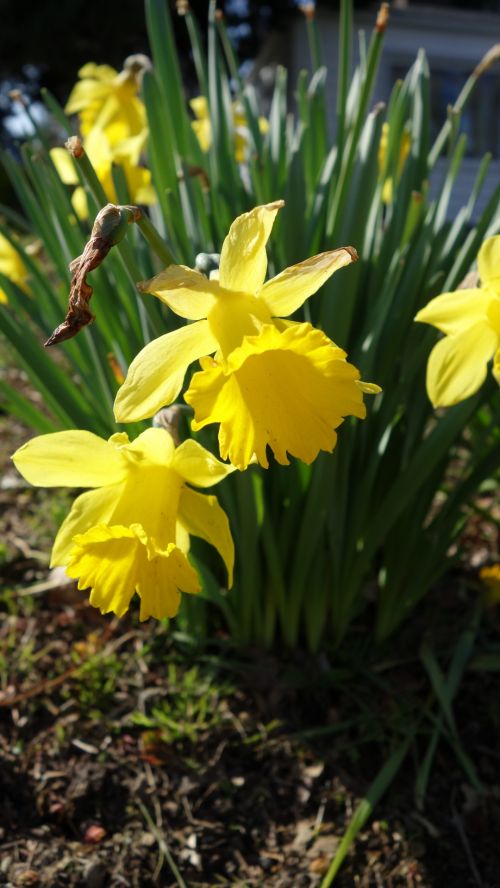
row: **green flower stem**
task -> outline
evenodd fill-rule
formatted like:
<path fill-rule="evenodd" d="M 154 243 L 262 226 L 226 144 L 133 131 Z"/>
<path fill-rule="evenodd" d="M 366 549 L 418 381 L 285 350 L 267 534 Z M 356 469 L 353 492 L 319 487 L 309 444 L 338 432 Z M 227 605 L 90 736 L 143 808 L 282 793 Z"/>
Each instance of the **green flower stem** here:
<path fill-rule="evenodd" d="M 239 67 L 223 18 L 216 21 L 217 32 L 223 48 L 231 77 L 237 86 L 240 99 L 244 109 L 247 124 L 252 134 L 253 140 L 258 154 L 260 155 L 262 148 L 262 136 L 260 132 L 258 116 L 253 110 L 247 94 L 245 90 L 245 86 L 239 71 Z"/>
<path fill-rule="evenodd" d="M 339 39 L 338 81 L 337 90 L 337 118 L 336 137 L 338 157 L 342 157 L 345 138 L 345 129 L 351 57 L 352 31 L 352 7 L 349 0 L 341 0 Z"/>
<path fill-rule="evenodd" d="M 346 143 L 345 159 L 342 167 L 339 168 L 339 180 L 333 179 L 331 187 L 331 201 L 328 216 L 326 231 L 328 237 L 333 237 L 336 229 L 342 216 L 349 189 L 360 136 L 365 119 L 369 101 L 375 82 L 378 70 L 384 35 L 384 31 L 376 28 L 373 33 L 370 43 L 366 65 L 366 72 L 362 82 L 356 116 L 352 131 Z M 339 153 L 339 161 L 344 160 Z"/>
<path fill-rule="evenodd" d="M 193 55 L 193 59 L 198 79 L 199 85 L 202 95 L 208 96 L 208 76 L 206 59 L 198 26 L 195 18 L 190 8 L 188 8 L 185 15 L 185 20 L 191 44 Z"/>
<path fill-rule="evenodd" d="M 314 73 L 323 65 L 321 46 L 319 35 L 318 27 L 313 13 L 312 15 L 306 14 L 307 32 L 310 55 Z"/>
<path fill-rule="evenodd" d="M 178 261 L 173 254 L 170 248 L 160 236 L 148 217 L 143 212 L 137 221 L 138 227 L 153 251 L 166 265 L 176 264 Z"/>
<path fill-rule="evenodd" d="M 489 50 L 470 76 L 467 80 L 455 102 L 447 119 L 443 125 L 435 141 L 429 154 L 429 167 L 432 169 L 440 155 L 453 129 L 455 120 L 460 115 L 468 101 L 480 77 L 484 73 L 489 69 L 494 62 L 500 60 L 500 45 L 496 45 Z"/>

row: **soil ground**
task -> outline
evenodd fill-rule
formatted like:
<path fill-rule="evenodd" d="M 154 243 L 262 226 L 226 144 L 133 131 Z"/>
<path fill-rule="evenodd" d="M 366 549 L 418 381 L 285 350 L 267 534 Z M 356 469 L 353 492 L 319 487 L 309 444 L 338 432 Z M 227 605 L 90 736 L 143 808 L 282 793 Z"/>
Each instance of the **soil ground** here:
<path fill-rule="evenodd" d="M 165 886 L 304 888 L 320 885 L 356 807 L 393 751 L 413 725 L 415 736 L 400 770 L 355 841 L 334 883 L 342 888 L 500 888 L 500 705 L 495 671 L 500 661 L 500 621 L 496 611 L 487 611 L 477 633 L 475 647 L 454 702 L 455 735 L 448 728 L 418 653 L 424 637 L 445 671 L 460 633 L 473 625 L 477 587 L 462 570 L 452 575 L 423 603 L 397 640 L 375 653 L 366 646 L 370 613 L 341 651 L 315 658 L 300 653 L 271 656 L 254 650 L 233 650 L 222 636 L 204 648 L 160 623 L 102 617 L 73 586 L 48 571 L 48 556 L 55 527 L 66 512 L 68 497 L 24 487 L 9 464 L 8 455 L 27 437 L 23 428 L 7 418 L 1 419 L 0 470 L 4 471 L 0 493 L 0 885 L 101 888 Z M 422 801 L 423 768 L 436 726 L 441 729 Z"/>

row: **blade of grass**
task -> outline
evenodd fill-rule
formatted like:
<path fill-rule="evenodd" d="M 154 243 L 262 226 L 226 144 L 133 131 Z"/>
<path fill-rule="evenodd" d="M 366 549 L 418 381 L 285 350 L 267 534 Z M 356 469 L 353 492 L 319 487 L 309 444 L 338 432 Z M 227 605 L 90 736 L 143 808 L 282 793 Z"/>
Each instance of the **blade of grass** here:
<path fill-rule="evenodd" d="M 390 756 L 381 769 L 357 808 L 340 843 L 339 847 L 319 888 L 330 888 L 334 881 L 350 849 L 358 834 L 372 814 L 375 807 L 392 783 L 405 759 L 413 737 L 412 732 Z"/>

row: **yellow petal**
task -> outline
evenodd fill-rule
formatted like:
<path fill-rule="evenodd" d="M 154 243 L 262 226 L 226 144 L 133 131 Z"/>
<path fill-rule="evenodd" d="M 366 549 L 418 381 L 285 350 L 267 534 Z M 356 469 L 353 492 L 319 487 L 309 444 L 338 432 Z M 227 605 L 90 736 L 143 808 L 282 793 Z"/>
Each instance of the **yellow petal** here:
<path fill-rule="evenodd" d="M 151 183 L 152 182 L 151 173 L 149 170 L 134 164 L 127 160 L 123 159 L 118 161 L 124 172 L 127 183 L 128 190 L 132 200 L 137 203 L 150 205 L 156 202 L 156 195 Z"/>
<path fill-rule="evenodd" d="M 382 388 L 378 385 L 374 383 L 369 383 L 358 379 L 357 384 L 361 391 L 365 394 L 374 395 L 378 394 L 382 392 Z"/>
<path fill-rule="evenodd" d="M 112 523 L 112 517 L 121 496 L 123 485 L 117 484 L 84 493 L 77 497 L 73 503 L 70 512 L 64 520 L 58 532 L 52 550 L 50 567 L 68 565 L 70 553 L 74 545 L 73 541 L 76 534 L 84 534 L 95 525 Z"/>
<path fill-rule="evenodd" d="M 192 439 L 187 439 L 176 449 L 170 467 L 189 483 L 199 487 L 210 487 L 218 483 L 235 470 L 234 466 L 223 463 L 197 442 Z"/>
<path fill-rule="evenodd" d="M 258 118 L 259 129 L 260 133 L 264 135 L 269 131 L 270 126 L 269 122 L 267 118 L 261 117 Z"/>
<path fill-rule="evenodd" d="M 217 347 L 217 342 L 210 331 L 207 321 L 198 321 L 160 337 L 147 345 L 136 357 L 130 366 L 125 382 L 118 391 L 114 407 L 116 420 L 121 423 L 151 417 L 162 407 L 173 402 L 181 389 L 187 368 L 191 362 L 214 351 Z"/>
<path fill-rule="evenodd" d="M 482 245 L 478 255 L 478 270 L 482 285 L 490 287 L 500 294 L 500 235 L 495 236 L 487 239 Z"/>
<path fill-rule="evenodd" d="M 111 443 L 90 432 L 82 430 L 69 430 L 44 435 L 34 438 L 21 447 L 12 457 L 16 467 L 27 481 L 35 486 L 52 487 L 57 486 L 80 487 L 99 487 L 117 483 L 125 477 L 127 466 L 126 460 Z"/>
<path fill-rule="evenodd" d="M 246 338 L 242 346 L 233 352 L 224 369 L 215 362 L 203 362 L 204 370 L 194 375 L 185 399 L 195 410 L 194 430 L 212 422 L 220 422 L 219 441 L 221 455 L 240 469 L 245 469 L 254 455 L 262 466 L 268 467 L 266 448 L 270 447 L 279 463 L 288 464 L 288 453 L 308 463 L 312 462 L 320 450 L 332 451 L 336 443 L 336 429 L 347 415 L 365 416 L 362 391 L 356 383 L 359 377 L 357 369 L 345 361 L 345 352 L 335 346 L 324 334 L 307 324 L 296 324 L 281 332 L 271 325 L 266 325 L 258 336 Z"/>
<path fill-rule="evenodd" d="M 468 329 L 472 325 L 485 320 L 489 301 L 491 297 L 486 290 L 477 288 L 478 289 L 463 289 L 442 294 L 434 298 L 422 309 L 415 315 L 415 321 L 427 323 L 432 325 L 444 333 L 452 335 Z"/>
<path fill-rule="evenodd" d="M 497 563 L 490 566 L 483 567 L 479 572 L 479 576 L 487 591 L 485 604 L 489 607 L 492 607 L 500 602 L 500 563 Z"/>
<path fill-rule="evenodd" d="M 260 206 L 238 217 L 232 224 L 221 251 L 219 282 L 222 287 L 229 290 L 255 294 L 259 291 L 265 279 L 267 268 L 266 246 L 278 210 L 285 204 L 282 200 Z"/>
<path fill-rule="evenodd" d="M 438 342 L 430 354 L 427 369 L 427 389 L 429 397 L 434 407 L 454 405 L 474 394 L 481 386 L 486 376 L 488 360 L 492 357 L 498 342 L 498 337 L 488 324 L 483 322 L 475 325 L 452 336 L 447 336 Z"/>
<path fill-rule="evenodd" d="M 126 439 L 120 447 L 121 452 L 127 460 L 128 472 L 126 481 L 122 486 L 122 491 L 119 503 L 113 514 L 113 523 L 127 525 L 132 521 L 140 524 L 148 536 L 155 539 L 155 543 L 165 549 L 174 538 L 179 495 L 184 480 L 170 467 L 175 449 L 172 437 L 164 428 L 149 428 L 130 443 Z M 120 446 L 117 435 L 112 438 Z"/>
<path fill-rule="evenodd" d="M 201 150 L 205 153 L 209 150 L 212 142 L 211 129 L 211 124 L 209 119 L 197 120 L 192 121 L 191 125 L 200 145 Z"/>
<path fill-rule="evenodd" d="M 67 185 L 76 185 L 79 181 L 78 175 L 75 168 L 73 159 L 65 148 L 55 147 L 49 153 L 61 181 Z"/>
<path fill-rule="evenodd" d="M 79 219 L 83 220 L 87 219 L 89 214 L 87 198 L 85 190 L 83 187 L 77 187 L 74 191 L 71 200 L 72 205 L 76 215 Z"/>
<path fill-rule="evenodd" d="M 382 175 L 384 171 L 387 157 L 389 137 L 389 125 L 386 120 L 382 125 L 380 141 L 379 143 L 377 159 L 378 163 L 379 174 Z"/>
<path fill-rule="evenodd" d="M 490 300 L 487 311 L 487 319 L 492 328 L 500 338 L 500 291 L 498 296 L 494 295 Z"/>
<path fill-rule="evenodd" d="M 180 520 L 179 515 L 176 524 L 176 537 L 175 541 L 178 548 L 186 554 L 189 552 L 190 546 L 190 540 L 189 533 Z"/>
<path fill-rule="evenodd" d="M 136 461 L 151 465 L 170 466 L 175 452 L 175 445 L 172 437 L 166 429 L 154 427 L 146 429 L 132 443 L 126 442 L 123 448 L 126 454 L 130 456 Z"/>
<path fill-rule="evenodd" d="M 393 183 L 393 178 L 390 176 L 385 179 L 382 189 L 382 202 L 387 205 L 391 204 L 393 201 L 393 190 L 394 192 Z"/>
<path fill-rule="evenodd" d="M 19 252 L 6 237 L 0 234 L 0 272 L 24 291 L 29 293 L 29 288 L 27 285 L 27 272 Z M 7 298 L 4 293 L 4 299 L 0 300 L 7 303 Z"/>
<path fill-rule="evenodd" d="M 188 102 L 193 112 L 198 119 L 202 120 L 209 117 L 208 99 L 204 96 L 201 95 L 193 98 Z"/>
<path fill-rule="evenodd" d="M 175 616 L 179 609 L 181 593 L 194 594 L 200 592 L 200 585 L 197 573 L 188 561 L 186 555 L 172 542 L 165 553 L 161 551 L 156 552 L 150 551 L 148 557 L 141 560 L 138 570 L 137 590 L 141 598 L 140 620 L 146 620 L 150 615 L 158 619 Z"/>
<path fill-rule="evenodd" d="M 93 119 L 88 115 L 88 120 L 92 127 L 102 129 L 111 145 L 115 147 L 118 155 L 124 150 L 127 143 L 138 137 L 144 142 L 146 122 L 145 108 L 142 102 L 136 95 L 136 84 L 132 81 L 126 80 L 112 89 L 100 104 L 96 103 Z M 136 163 L 138 160 L 138 153 L 135 158 Z"/>
<path fill-rule="evenodd" d="M 113 152 L 109 142 L 104 132 L 101 129 L 93 127 L 88 134 L 84 143 L 85 150 L 98 174 L 101 175 L 101 168 L 105 165 L 110 166 L 113 159 Z"/>
<path fill-rule="evenodd" d="M 272 317 L 267 305 L 259 296 L 238 292 L 234 292 L 221 290 L 221 294 L 210 311 L 208 317 L 209 326 L 218 344 L 218 350 L 226 357 L 242 343 L 244 336 L 256 335 L 264 324 L 273 324 Z"/>
<path fill-rule="evenodd" d="M 189 320 L 198 320 L 206 317 L 214 302 L 215 295 L 219 289 L 217 283 L 209 281 L 204 275 L 185 266 L 179 265 L 171 265 L 154 277 L 137 285 L 138 289 L 142 292 L 151 293 L 156 296 L 178 315 Z"/>
<path fill-rule="evenodd" d="M 260 296 L 267 304 L 272 315 L 281 317 L 290 315 L 295 311 L 328 280 L 334 272 L 358 259 L 356 251 L 351 247 L 322 253 L 288 268 L 272 279 L 264 284 Z"/>
<path fill-rule="evenodd" d="M 203 152 L 207 152 L 211 145 L 212 141 L 211 124 L 208 105 L 208 102 L 205 96 L 199 96 L 192 99 L 189 103 L 192 110 L 197 120 L 192 121 L 192 127 L 197 137 Z"/>
<path fill-rule="evenodd" d="M 93 79 L 93 74 L 86 75 L 76 83 L 71 92 L 65 107 L 65 112 L 69 115 L 79 113 L 88 108 L 92 108 L 92 119 L 95 119 L 96 112 L 98 112 L 100 106 L 112 88 L 111 83 L 107 83 Z M 116 76 L 116 71 L 113 76 Z"/>
<path fill-rule="evenodd" d="M 106 526 L 101 524 L 74 538 L 74 545 L 66 571 L 69 576 L 78 580 L 78 589 L 91 588 L 90 603 L 104 613 L 113 612 L 120 617 L 126 612 L 135 589 L 137 582 L 138 567 L 145 551 L 138 526 L 133 528 L 121 526 Z"/>
<path fill-rule="evenodd" d="M 499 347 L 495 353 L 493 368 L 493 374 L 496 381 L 500 386 L 500 349 Z"/>
<path fill-rule="evenodd" d="M 94 62 L 88 62 L 79 69 L 78 73 L 79 79 L 88 78 L 92 78 L 105 83 L 113 82 L 118 75 L 118 71 L 114 68 L 108 65 L 102 64 L 99 65 Z"/>
<path fill-rule="evenodd" d="M 200 537 L 216 548 L 224 561 L 228 574 L 228 587 L 231 588 L 233 581 L 234 557 L 234 546 L 227 516 L 220 506 L 216 497 L 201 494 L 187 488 L 182 490 L 179 506 L 179 517 L 189 534 Z"/>

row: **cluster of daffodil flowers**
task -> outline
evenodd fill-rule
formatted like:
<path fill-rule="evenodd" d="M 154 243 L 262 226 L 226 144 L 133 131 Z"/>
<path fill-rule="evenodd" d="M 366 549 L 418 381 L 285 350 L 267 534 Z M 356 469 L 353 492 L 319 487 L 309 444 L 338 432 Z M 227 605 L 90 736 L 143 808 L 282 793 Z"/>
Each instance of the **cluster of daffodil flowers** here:
<path fill-rule="evenodd" d="M 486 379 L 488 362 L 493 358 L 493 375 L 500 384 L 500 234 L 486 240 L 480 250 L 478 257 L 478 273 L 481 283 L 480 287 L 460 289 L 439 295 L 417 314 L 415 320 L 432 325 L 446 335 L 434 347 L 430 355 L 427 368 L 427 388 L 430 400 L 435 407 L 445 407 L 454 405 L 476 393 Z"/>
<path fill-rule="evenodd" d="M 116 203 L 117 199 L 112 174 L 113 163 L 118 163 L 123 169 L 131 199 L 137 203 L 148 205 L 157 202 L 151 182 L 151 173 L 141 162 L 147 137 L 147 124 L 145 107 L 138 94 L 141 72 L 150 62 L 145 56 L 132 56 L 125 61 L 123 70 L 119 72 L 107 65 L 87 64 L 79 70 L 79 79 L 69 97 L 65 110 L 67 114 L 78 114 L 84 149 L 109 200 Z M 62 181 L 68 185 L 76 186 L 72 196 L 72 201 L 75 211 L 80 218 L 87 218 L 88 212 L 85 191 L 79 184 L 79 178 L 70 156 L 64 148 L 53 148 L 51 155 Z"/>
<path fill-rule="evenodd" d="M 123 432 L 115 435 L 107 442 L 86 431 L 57 432 L 34 439 L 13 455 L 17 468 L 31 484 L 78 486 L 99 488 L 79 497 L 57 535 L 51 564 L 64 565 L 81 589 L 92 587 L 90 601 L 104 612 L 124 613 L 135 590 L 141 598 L 141 618 L 173 616 L 178 610 L 181 592 L 194 593 L 200 588 L 196 573 L 187 557 L 190 533 L 204 538 L 220 552 L 232 582 L 233 546 L 227 518 L 214 497 L 195 493 L 186 483 L 204 487 L 222 480 L 229 473 L 255 462 L 268 468 L 268 447 L 279 463 L 288 464 L 291 455 L 311 464 L 320 451 L 332 452 L 337 440 L 336 430 L 347 416 L 366 417 L 363 394 L 379 392 L 378 386 L 362 382 L 358 370 L 346 360 L 346 353 L 312 324 L 287 320 L 335 272 L 357 258 L 352 247 L 323 253 L 288 268 L 265 283 L 267 267 L 266 244 L 282 200 L 258 207 L 236 219 L 223 243 L 218 279 L 210 279 L 185 266 L 172 265 L 140 287 L 145 292 L 151 292 L 191 323 L 150 343 L 135 358 L 114 405 L 117 421 L 149 418 L 178 397 L 188 365 L 198 359 L 202 369 L 193 375 L 184 399 L 194 410 L 193 431 L 213 422 L 219 425 L 220 454 L 231 462 L 222 463 L 192 439 L 176 447 L 166 429 L 151 428 L 131 443 Z"/>
<path fill-rule="evenodd" d="M 208 152 L 212 143 L 212 127 L 208 101 L 205 96 L 197 96 L 189 102 L 195 118 L 192 123 L 193 128 L 203 152 Z M 239 163 L 243 163 L 246 159 L 250 143 L 250 135 L 244 110 L 238 102 L 233 102 L 232 107 L 232 121 L 234 132 L 235 160 Z M 269 124 L 266 118 L 261 116 L 258 120 L 259 130 L 263 136 L 269 131 Z"/>
<path fill-rule="evenodd" d="M 65 110 L 68 115 L 78 114 L 83 146 L 109 201 L 116 203 L 117 199 L 112 173 L 113 163 L 119 164 L 124 172 L 131 201 L 147 206 L 157 202 L 151 179 L 151 173 L 143 163 L 148 131 L 145 107 L 139 95 L 140 79 L 144 70 L 150 67 L 149 59 L 141 54 L 126 59 L 123 70 L 119 72 L 110 66 L 88 63 L 79 70 L 79 79 L 69 97 Z M 79 184 L 78 174 L 66 149 L 58 147 L 51 150 L 51 157 L 64 184 L 74 187 L 72 201 L 75 212 L 82 220 L 88 217 L 88 211 L 85 191 Z M 189 102 L 194 115 L 193 128 L 203 152 L 209 151 L 212 139 L 210 116 L 206 97 L 198 96 Z M 236 161 L 242 164 L 246 158 L 249 144 L 249 131 L 244 113 L 239 103 L 234 103 L 232 120 Z M 259 117 L 259 129 L 264 134 L 268 129 L 268 120 Z"/>

